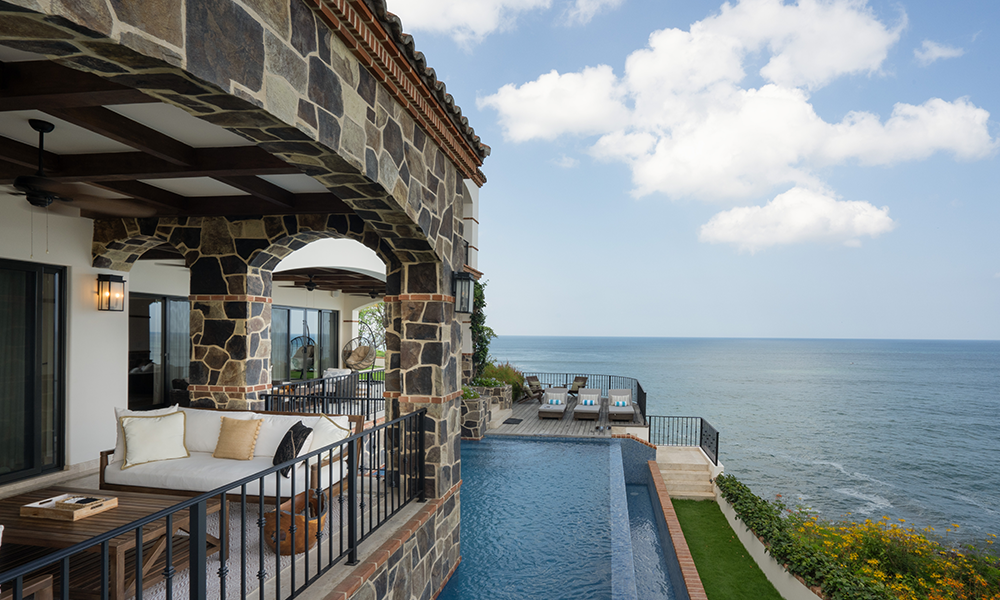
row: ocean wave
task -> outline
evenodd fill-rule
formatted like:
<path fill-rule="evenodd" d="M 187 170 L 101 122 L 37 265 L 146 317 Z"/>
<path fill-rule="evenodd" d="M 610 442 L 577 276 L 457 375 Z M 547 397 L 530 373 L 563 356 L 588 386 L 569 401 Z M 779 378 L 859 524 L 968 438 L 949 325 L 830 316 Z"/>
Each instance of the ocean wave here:
<path fill-rule="evenodd" d="M 866 494 L 857 490 L 846 488 L 839 488 L 834 491 L 849 497 L 864 501 L 868 503 L 858 508 L 851 512 L 869 515 L 877 511 L 882 511 L 893 508 L 893 504 L 887 499 L 881 496 L 870 494 Z"/>
<path fill-rule="evenodd" d="M 842 464 L 831 461 L 818 461 L 813 461 L 813 465 L 829 466 L 839 471 L 849 478 L 868 482 L 887 487 L 896 487 L 891 484 L 880 480 L 870 475 L 855 471 L 848 471 Z"/>
<path fill-rule="evenodd" d="M 991 515 L 1000 515 L 1000 511 L 995 503 L 993 505 L 987 504 L 976 498 L 961 494 L 956 495 L 957 499 L 973 505 Z"/>

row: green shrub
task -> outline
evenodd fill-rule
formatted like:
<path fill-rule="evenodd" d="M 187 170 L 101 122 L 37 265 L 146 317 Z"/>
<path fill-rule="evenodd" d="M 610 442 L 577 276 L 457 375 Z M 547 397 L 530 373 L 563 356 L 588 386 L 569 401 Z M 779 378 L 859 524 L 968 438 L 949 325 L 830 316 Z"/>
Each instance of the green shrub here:
<path fill-rule="evenodd" d="M 468 386 L 463 386 L 463 392 L 462 399 L 475 399 L 480 398 L 479 393 L 475 390 Z"/>
<path fill-rule="evenodd" d="M 863 523 L 822 521 L 807 512 L 790 510 L 778 499 L 769 503 L 755 495 L 732 475 L 721 475 L 715 480 L 723 496 L 733 507 L 739 519 L 763 541 L 769 553 L 791 573 L 802 577 L 808 586 L 819 585 L 828 600 L 935 600 L 942 599 L 967 600 L 1000 599 L 1000 565 L 990 539 L 983 548 L 949 549 L 932 538 L 930 529 L 921 532 L 892 523 L 885 517 L 877 521 L 867 520 Z"/>
<path fill-rule="evenodd" d="M 512 385 L 512 399 L 516 401 L 523 396 L 524 382 L 524 376 L 518 369 L 509 362 L 501 363 L 490 361 L 484 367 L 481 377 L 494 379 L 506 384 Z"/>
<path fill-rule="evenodd" d="M 476 378 L 471 381 L 471 385 L 475 386 L 492 388 L 497 387 L 503 386 L 504 382 L 491 377 L 481 376 Z"/>

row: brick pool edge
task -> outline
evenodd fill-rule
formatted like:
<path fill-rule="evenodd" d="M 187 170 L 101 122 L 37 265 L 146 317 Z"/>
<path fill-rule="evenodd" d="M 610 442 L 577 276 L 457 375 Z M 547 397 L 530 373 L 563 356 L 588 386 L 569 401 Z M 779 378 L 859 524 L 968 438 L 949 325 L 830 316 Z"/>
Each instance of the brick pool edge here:
<path fill-rule="evenodd" d="M 665 485 L 658 468 L 656 461 L 648 461 L 651 479 L 653 483 L 674 548 L 684 582 L 687 589 L 689 600 L 708 600 L 708 598 L 697 570 Z"/>

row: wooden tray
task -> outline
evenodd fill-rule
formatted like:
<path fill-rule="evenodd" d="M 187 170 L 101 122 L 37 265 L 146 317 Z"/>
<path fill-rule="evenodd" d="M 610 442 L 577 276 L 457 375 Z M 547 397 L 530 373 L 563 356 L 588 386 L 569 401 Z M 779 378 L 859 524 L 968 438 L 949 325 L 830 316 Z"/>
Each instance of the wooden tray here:
<path fill-rule="evenodd" d="M 93 496 L 82 495 L 77 493 L 68 493 L 25 505 L 20 508 L 20 516 L 65 521 L 76 521 L 107 510 L 117 507 L 119 500 L 115 497 Z M 82 502 L 82 499 L 92 498 L 91 502 Z"/>

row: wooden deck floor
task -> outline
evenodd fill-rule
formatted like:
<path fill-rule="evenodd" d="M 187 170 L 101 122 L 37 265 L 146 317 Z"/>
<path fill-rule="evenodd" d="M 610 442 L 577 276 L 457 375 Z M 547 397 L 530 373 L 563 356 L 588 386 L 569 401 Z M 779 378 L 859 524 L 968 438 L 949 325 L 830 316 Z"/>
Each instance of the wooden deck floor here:
<path fill-rule="evenodd" d="M 610 438 L 612 425 L 616 427 L 645 427 L 645 424 L 636 419 L 631 422 L 609 421 L 606 400 L 597 420 L 574 420 L 572 412 L 577 400 L 571 398 L 561 419 L 542 419 L 538 417 L 539 402 L 514 403 L 512 418 L 522 420 L 517 424 L 503 424 L 496 428 L 488 431 L 486 435 L 592 438 Z"/>

